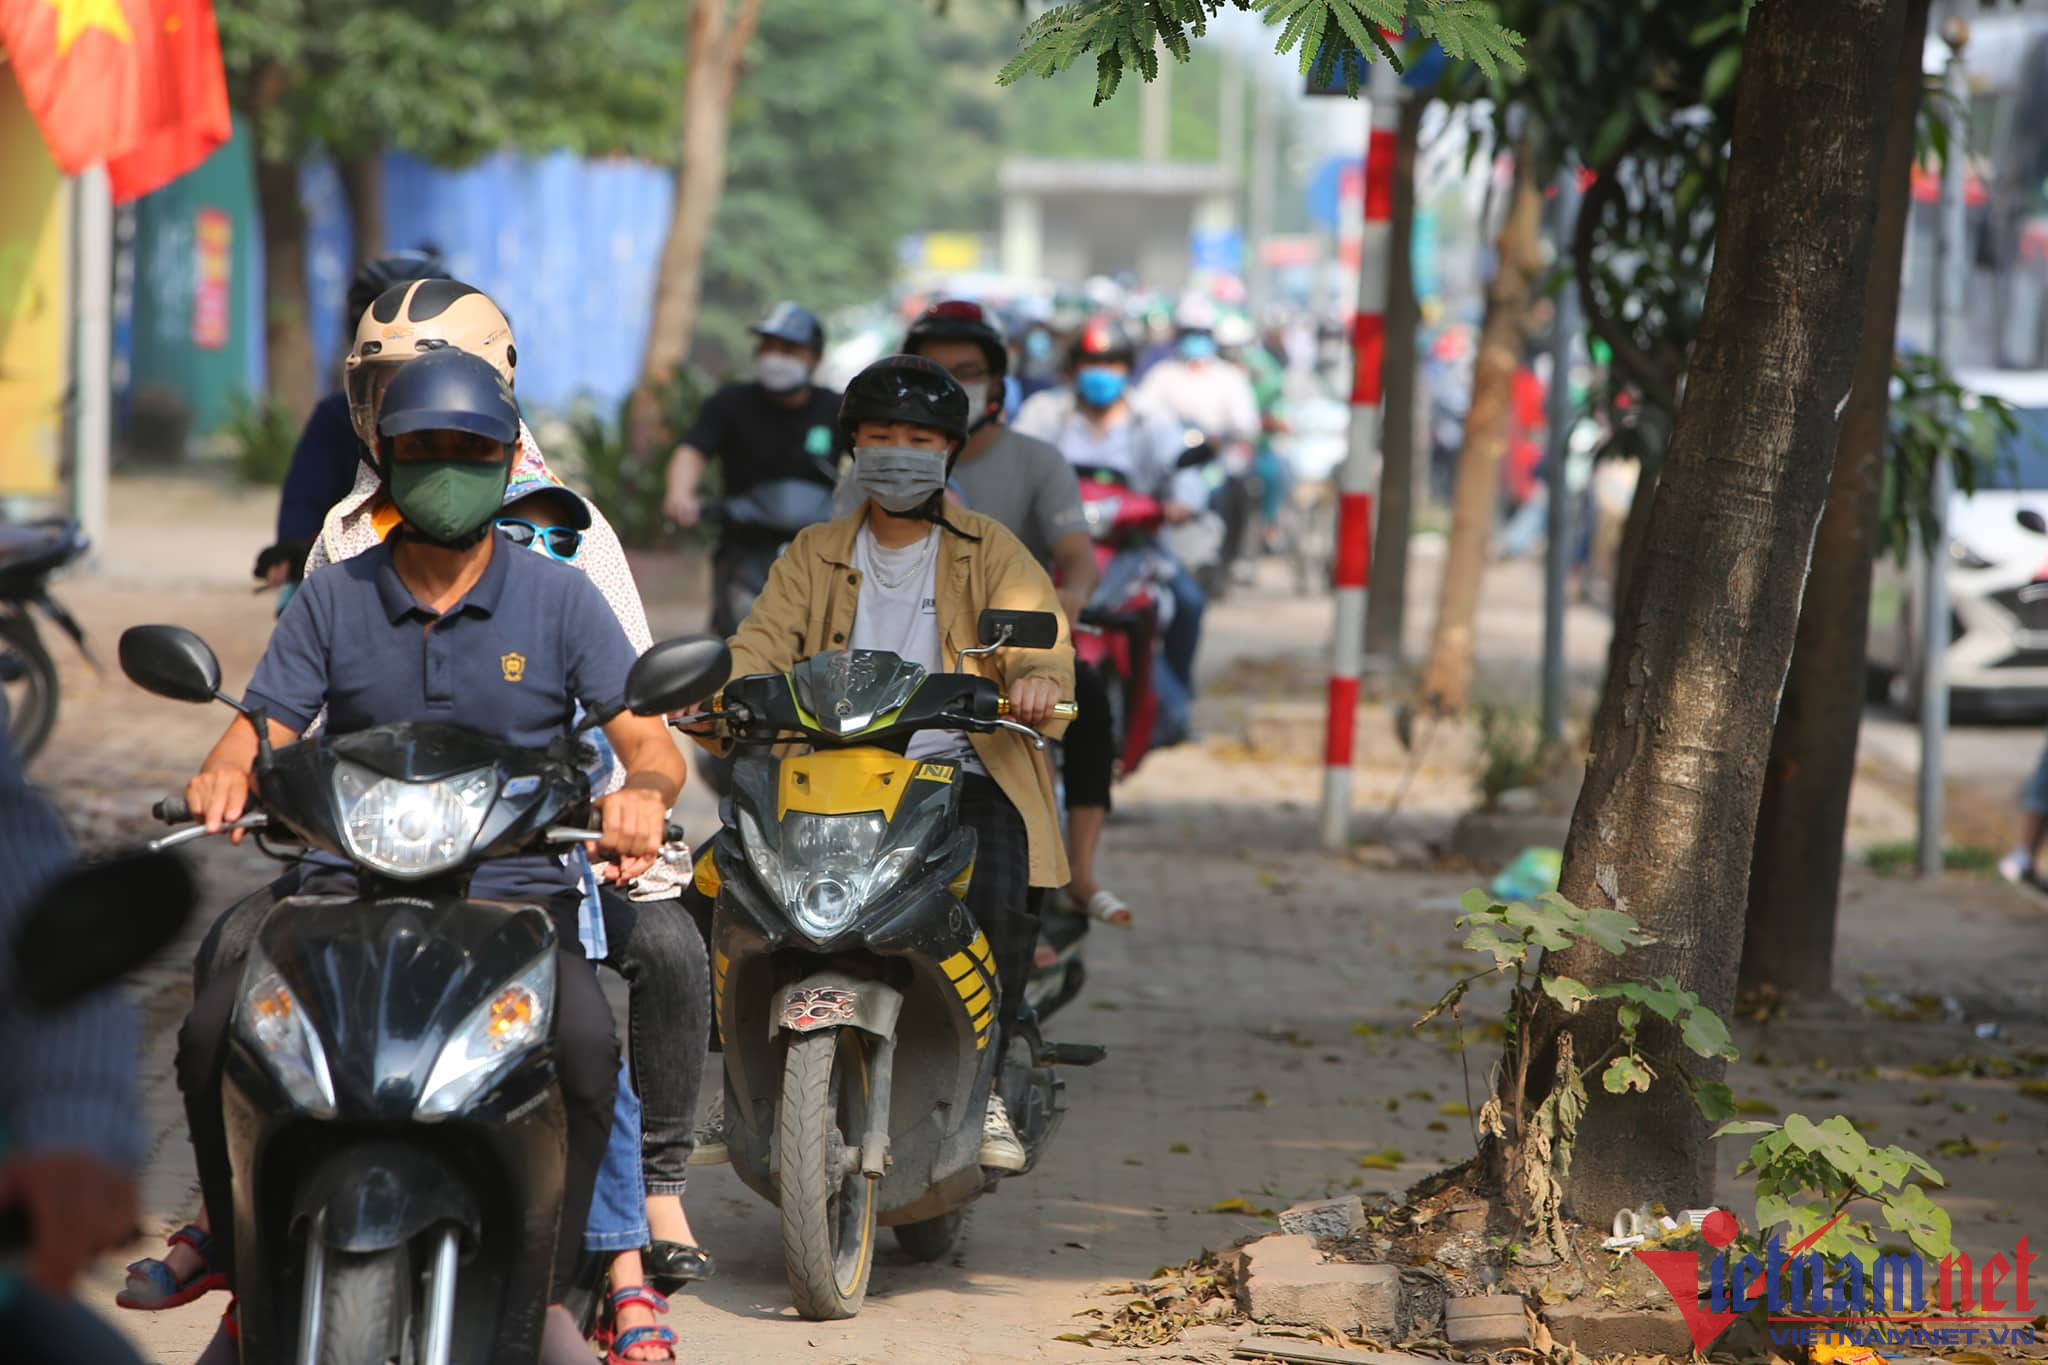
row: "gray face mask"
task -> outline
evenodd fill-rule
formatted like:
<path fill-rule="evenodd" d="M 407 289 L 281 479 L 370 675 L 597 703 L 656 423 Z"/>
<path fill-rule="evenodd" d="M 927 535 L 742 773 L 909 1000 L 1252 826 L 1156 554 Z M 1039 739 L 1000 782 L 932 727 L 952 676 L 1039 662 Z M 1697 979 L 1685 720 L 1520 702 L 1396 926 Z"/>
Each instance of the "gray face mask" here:
<path fill-rule="evenodd" d="M 863 447 L 854 451 L 853 483 L 861 493 L 887 511 L 900 514 L 915 511 L 945 486 L 947 450 L 886 447 Z"/>

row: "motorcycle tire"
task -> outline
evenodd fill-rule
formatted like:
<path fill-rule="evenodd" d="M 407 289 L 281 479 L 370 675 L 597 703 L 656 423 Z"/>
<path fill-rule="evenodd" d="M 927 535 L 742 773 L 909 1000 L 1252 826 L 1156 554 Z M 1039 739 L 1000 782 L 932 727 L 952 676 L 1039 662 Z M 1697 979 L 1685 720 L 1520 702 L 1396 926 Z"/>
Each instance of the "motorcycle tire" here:
<path fill-rule="evenodd" d="M 957 1209 L 939 1217 L 895 1226 L 892 1230 L 897 1244 L 907 1255 L 922 1263 L 936 1263 L 950 1253 L 956 1243 L 965 1219 L 965 1209 Z"/>
<path fill-rule="evenodd" d="M 45 746 L 57 719 L 60 681 L 54 664 L 33 622 L 23 614 L 0 615 L 0 665 L 0 678 L 5 678 L 5 720 L 18 760 L 25 765 Z"/>
<path fill-rule="evenodd" d="M 867 1121 L 869 1075 L 864 1041 L 856 1029 L 844 1028 L 795 1036 L 787 1049 L 777 1126 L 780 1208 L 785 1270 L 799 1315 L 811 1321 L 845 1320 L 859 1313 L 869 1284 L 877 1225 L 876 1184 L 861 1173 L 856 1156 Z"/>
<path fill-rule="evenodd" d="M 380 1365 L 413 1358 L 406 1337 L 414 1289 L 407 1249 L 403 1246 L 361 1255 L 328 1250 L 321 1296 L 321 1327 L 317 1365 Z"/>

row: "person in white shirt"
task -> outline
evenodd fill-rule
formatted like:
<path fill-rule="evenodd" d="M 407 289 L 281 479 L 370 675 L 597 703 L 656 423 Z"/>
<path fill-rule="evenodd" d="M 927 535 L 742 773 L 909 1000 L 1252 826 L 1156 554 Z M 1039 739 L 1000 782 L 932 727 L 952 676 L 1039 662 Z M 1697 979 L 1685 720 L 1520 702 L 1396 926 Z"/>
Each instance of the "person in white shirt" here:
<path fill-rule="evenodd" d="M 1256 393 L 1245 370 L 1221 357 L 1214 331 L 1217 321 L 1215 305 L 1198 296 L 1184 301 L 1175 318 L 1177 334 L 1175 353 L 1147 371 L 1135 392 L 1139 402 L 1170 414 L 1185 426 L 1198 430 L 1215 445 L 1256 443 L 1262 431 Z"/>
<path fill-rule="evenodd" d="M 1199 471 L 1178 467 L 1185 445 L 1185 429 L 1174 417 L 1132 397 L 1128 384 L 1136 354 L 1136 341 L 1115 318 L 1100 314 L 1083 325 L 1069 352 L 1070 384 L 1035 395 L 1021 406 L 1012 428 L 1055 445 L 1078 469 L 1107 471 L 1118 476 L 1134 490 L 1162 501 L 1168 522 L 1187 522 L 1208 502 L 1208 490 Z M 1163 635 L 1161 651 L 1166 667 L 1154 673 L 1161 708 L 1155 748 L 1183 742 L 1190 737 L 1195 663 L 1206 596 L 1184 565 L 1167 585 L 1173 599 L 1172 618 Z"/>

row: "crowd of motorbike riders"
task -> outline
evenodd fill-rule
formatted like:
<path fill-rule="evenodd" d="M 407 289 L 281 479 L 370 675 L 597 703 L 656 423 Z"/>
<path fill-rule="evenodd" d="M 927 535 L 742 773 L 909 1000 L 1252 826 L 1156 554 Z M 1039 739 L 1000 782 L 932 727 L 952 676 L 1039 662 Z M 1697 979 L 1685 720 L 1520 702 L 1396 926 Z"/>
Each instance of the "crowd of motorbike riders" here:
<path fill-rule="evenodd" d="M 757 323 L 751 376 L 712 393 L 667 460 L 664 511 L 677 527 L 716 524 L 710 630 L 727 645 L 655 646 L 624 553 L 602 510 L 552 472 L 514 398 L 519 352 L 506 314 L 423 252 L 373 260 L 352 283 L 343 383 L 308 419 L 257 574 L 281 590 L 275 631 L 229 725 L 164 819 L 283 850 L 283 873 L 221 914 L 201 943 L 176 1060 L 204 1201 L 161 1254 L 129 1265 L 120 1306 L 148 1313 L 228 1293 L 208 1363 L 242 1359 L 451 1360 L 450 1341 L 491 1343 L 476 1359 L 588 1360 L 593 1339 L 610 1362 L 677 1360 L 667 1297 L 715 1269 L 683 1205 L 689 1167 L 725 1161 L 782 1204 L 791 1283 L 806 1316 L 845 1316 L 865 1292 L 875 1188 L 906 1250 L 944 1254 L 964 1202 L 1033 1164 L 1062 1104 L 1051 1066 L 1096 1058 L 1043 1043 L 1037 1027 L 1080 987 L 1079 941 L 1090 923 L 1131 923 L 1133 906 L 1104 880 L 1102 847 L 1114 786 L 1152 750 L 1188 740 L 1203 609 L 1276 522 L 1286 477 L 1269 450 L 1278 364 L 1245 324 L 1198 295 L 1183 299 L 1168 328 L 1102 310 L 1059 329 L 956 299 L 931 304 L 899 345 L 834 393 L 812 382 L 827 347 L 817 315 L 784 301 Z M 826 1020 L 867 1030 L 856 1072 L 828 1056 L 819 1267 L 806 1269 L 790 1207 L 799 1154 L 760 1135 L 727 972 L 758 940 L 732 885 L 750 869 L 802 930 L 859 870 L 781 883 L 757 824 L 783 819 L 782 856 L 792 859 L 803 788 L 902 780 L 881 821 L 927 821 L 914 794 L 972 832 L 956 869 L 928 841 L 879 858 L 906 879 L 934 867 L 958 943 L 923 925 L 914 949 L 959 999 L 962 1071 L 934 1112 L 967 1096 L 979 1112 L 936 1123 L 929 1187 L 892 1195 L 904 1154 L 870 1152 L 877 1131 L 909 1151 L 908 1118 L 859 1126 L 928 1063 L 909 1031 L 921 997 L 828 973 L 776 996 L 791 1061 L 766 1098 L 787 1118 L 803 1032 Z M 506 1241 L 539 1268 L 530 1322 L 517 1311 L 518 1267 L 494 1271 L 496 1324 L 455 1323 L 456 1280 L 502 1214 L 451 1205 L 443 1257 L 407 1184 L 435 1170 L 393 1155 L 344 1200 L 313 1155 L 288 1158 L 275 1107 L 331 1120 L 382 1061 L 328 1055 L 346 1034 L 425 1066 L 441 1037 L 364 986 L 327 1003 L 386 1016 L 346 1022 L 309 1008 L 287 984 L 323 951 L 335 977 L 345 949 L 317 943 L 319 906 L 389 913 L 362 979 L 411 970 L 436 989 L 460 974 L 431 952 L 436 930 L 391 909 L 451 889 L 464 898 L 540 909 L 558 949 L 494 996 L 492 982 L 408 1104 L 494 1132 L 541 1120 L 490 1103 L 511 1084 L 486 1054 L 544 1032 L 561 1175 L 509 1187 L 560 1212 Z M 153 626 L 122 641 L 129 675 L 165 697 L 230 700 L 197 637 Z M 670 728 L 693 736 L 728 829 L 688 851 L 668 819 L 686 774 Z M 561 778 L 562 763 L 505 779 L 511 752 L 567 758 L 580 794 L 507 833 L 496 810 Z M 788 757 L 793 729 L 821 748 L 878 734 L 881 757 L 811 769 Z M 623 1057 L 593 970 L 601 962 L 626 981 L 629 1020 Z M 446 832 L 451 881 L 406 882 L 408 861 Z M 303 772 L 334 793 L 338 815 L 295 810 Z M 370 1273 L 383 1239 L 415 1240 L 394 1281 Z M 323 1235 L 318 1221 L 347 1204 L 365 1227 Z M 406 783 L 430 780 L 434 803 L 406 812 Z M 495 764 L 499 787 L 463 786 L 478 763 Z M 873 865 L 882 843 L 837 851 Z M 466 968 L 490 959 L 476 926 Z M 327 1235 L 325 1261 L 294 1248 Z M 769 694 L 742 683 L 784 674 Z"/>

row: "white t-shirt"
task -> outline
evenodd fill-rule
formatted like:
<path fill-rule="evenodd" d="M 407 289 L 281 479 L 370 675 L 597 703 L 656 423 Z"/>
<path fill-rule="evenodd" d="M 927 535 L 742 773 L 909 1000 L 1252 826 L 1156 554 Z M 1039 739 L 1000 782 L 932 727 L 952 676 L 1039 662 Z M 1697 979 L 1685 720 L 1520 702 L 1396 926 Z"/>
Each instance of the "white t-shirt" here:
<path fill-rule="evenodd" d="M 1184 428 L 1171 416 L 1138 402 L 1129 403 L 1118 421 L 1100 431 L 1078 411 L 1071 389 L 1041 391 L 1023 404 L 1012 426 L 1018 431 L 1055 445 L 1073 466 L 1109 469 L 1123 475 L 1137 492 L 1199 508 L 1206 505 L 1210 495 L 1199 470 L 1175 467 L 1184 450 Z"/>
<path fill-rule="evenodd" d="M 899 548 L 881 546 L 865 523 L 857 535 L 853 561 L 862 576 L 850 644 L 852 649 L 888 651 L 933 673 L 951 672 L 954 668 L 943 659 L 936 610 L 936 575 L 942 531 L 935 525 L 922 540 Z M 921 760 L 941 757 L 985 776 L 986 769 L 975 756 L 966 732 L 926 730 L 911 736 L 905 757 Z"/>

